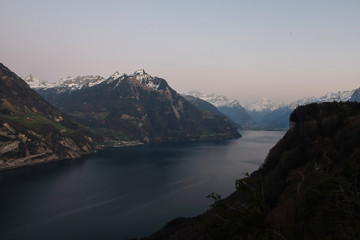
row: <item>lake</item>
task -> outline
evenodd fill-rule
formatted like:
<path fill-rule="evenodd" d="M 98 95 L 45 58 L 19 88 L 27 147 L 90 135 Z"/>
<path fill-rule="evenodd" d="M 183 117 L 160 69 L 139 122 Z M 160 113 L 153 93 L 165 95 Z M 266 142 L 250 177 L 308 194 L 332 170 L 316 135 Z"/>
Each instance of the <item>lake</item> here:
<path fill-rule="evenodd" d="M 205 197 L 212 192 L 227 196 L 235 190 L 235 179 L 243 177 L 246 171 L 251 172 L 257 169 L 263 162 L 268 152 L 285 133 L 277 131 L 242 131 L 243 138 L 234 140 L 216 142 L 155 144 L 120 148 L 108 148 L 79 160 L 70 160 L 0 172 L 0 240 L 11 239 L 67 239 L 85 240 L 100 239 L 122 239 L 145 236 L 159 229 L 170 220 L 177 217 L 192 217 L 206 211 L 213 202 Z"/>

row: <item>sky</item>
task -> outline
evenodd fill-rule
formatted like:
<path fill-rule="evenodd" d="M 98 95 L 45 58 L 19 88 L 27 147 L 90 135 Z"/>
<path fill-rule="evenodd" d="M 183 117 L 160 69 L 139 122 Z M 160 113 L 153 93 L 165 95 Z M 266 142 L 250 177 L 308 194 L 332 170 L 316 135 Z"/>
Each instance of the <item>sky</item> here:
<path fill-rule="evenodd" d="M 0 62 L 22 77 L 31 73 L 39 79 L 54 82 L 64 77 L 83 75 L 99 75 L 107 77 L 116 71 L 129 74 L 138 69 L 143 69 L 151 75 L 166 79 L 171 87 L 181 93 L 196 90 L 206 93 L 220 94 L 239 101 L 244 104 L 266 97 L 278 103 L 287 103 L 306 97 L 315 96 L 319 97 L 327 93 L 360 88 L 360 0 L 354 0 L 223 0 L 168 0 L 126 1 L 104 0 L 98 1 L 86 0 L 0 0 Z"/>

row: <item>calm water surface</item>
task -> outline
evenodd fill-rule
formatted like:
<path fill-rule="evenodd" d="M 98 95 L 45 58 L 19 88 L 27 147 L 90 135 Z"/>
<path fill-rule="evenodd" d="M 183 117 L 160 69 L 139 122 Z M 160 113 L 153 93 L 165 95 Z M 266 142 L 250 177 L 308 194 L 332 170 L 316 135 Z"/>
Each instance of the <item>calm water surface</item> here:
<path fill-rule="evenodd" d="M 134 237 L 142 237 L 159 229 L 168 221 L 179 216 L 188 217 L 194 216 L 208 209 L 212 202 L 205 197 L 212 191 L 226 196 L 233 192 L 235 179 L 242 177 L 245 171 L 251 172 L 257 169 L 264 159 L 271 147 L 283 136 L 284 132 L 258 131 L 242 131 L 242 139 L 218 142 L 175 144 L 161 144 L 122 148 L 113 148 L 102 150 L 81 160 L 65 161 L 4 172 L 0 172 L 0 239 L 68 239 L 84 240 L 101 239 L 115 239 L 119 240 Z"/>

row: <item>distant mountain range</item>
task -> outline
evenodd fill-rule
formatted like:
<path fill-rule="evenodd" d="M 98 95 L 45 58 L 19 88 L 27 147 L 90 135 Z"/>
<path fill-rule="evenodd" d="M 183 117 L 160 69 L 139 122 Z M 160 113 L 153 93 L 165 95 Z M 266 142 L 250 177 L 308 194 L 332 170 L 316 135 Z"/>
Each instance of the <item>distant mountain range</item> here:
<path fill-rule="evenodd" d="M 226 96 L 213 94 L 204 94 L 198 91 L 191 91 L 182 95 L 197 108 L 206 106 L 198 101 L 185 96 L 191 96 L 209 103 L 215 106 L 216 110 L 228 117 L 239 127 L 241 126 L 246 129 L 283 130 L 289 128 L 289 117 L 292 111 L 297 107 L 311 103 L 351 101 L 360 101 L 360 95 L 358 90 L 351 90 L 349 91 L 341 91 L 333 93 L 329 93 L 321 97 L 304 98 L 289 104 L 277 104 L 267 98 L 263 98 L 256 102 L 242 106 L 237 100 L 227 98 Z M 69 77 L 62 79 L 56 83 L 51 83 L 39 80 L 30 75 L 25 79 L 29 84 L 33 88 L 37 91 L 49 101 L 55 104 L 56 100 L 53 98 L 59 94 L 66 93 L 98 85 L 105 81 L 113 79 L 117 79 L 124 76 L 116 72 L 107 79 L 100 76 L 87 76 Z M 152 81 L 149 81 L 150 78 L 148 74 L 141 82 L 156 90 L 157 84 L 153 85 Z M 216 114 L 213 109 L 211 113 Z"/>
<path fill-rule="evenodd" d="M 354 89 L 349 91 L 339 91 L 335 93 L 329 93 L 321 97 L 304 98 L 289 104 L 278 105 L 274 103 L 270 100 L 265 98 L 259 101 L 245 106 L 249 114 L 254 120 L 256 122 L 255 127 L 263 129 L 287 129 L 289 126 L 289 122 L 288 120 L 292 111 L 299 106 L 301 106 L 312 103 L 334 102 L 358 101 L 356 97 L 358 95 Z"/>
<path fill-rule="evenodd" d="M 283 130 L 289 129 L 289 117 L 291 113 L 296 107 L 312 103 L 333 102 L 360 101 L 360 90 L 341 91 L 334 93 L 329 93 L 321 97 L 304 98 L 289 104 L 277 104 L 267 98 L 263 98 L 256 102 L 243 106 L 236 100 L 229 99 L 225 96 L 213 94 L 204 94 L 198 91 L 190 91 L 189 93 L 183 94 L 199 98 L 212 104 L 217 107 L 217 110 L 229 117 L 235 122 L 247 129 Z"/>
<path fill-rule="evenodd" d="M 283 107 L 289 107 L 290 109 L 294 109 L 299 106 L 305 105 L 311 103 L 333 102 L 343 102 L 350 101 L 355 91 L 356 90 L 352 90 L 348 91 L 339 91 L 335 93 L 327 93 L 327 94 L 323 96 L 318 98 L 314 97 L 308 98 L 304 98 L 302 99 L 285 106 Z"/>
<path fill-rule="evenodd" d="M 351 98 L 355 91 L 356 90 L 352 90 L 348 91 L 341 91 L 334 93 L 328 93 L 325 95 L 321 97 L 316 97 L 304 98 L 296 101 L 289 104 L 277 104 L 266 98 L 262 98 L 262 99 L 256 102 L 249 104 L 245 105 L 246 110 L 251 112 L 252 111 L 260 112 L 265 111 L 274 111 L 280 108 L 282 108 L 286 107 L 291 109 L 295 109 L 298 105 L 299 106 L 305 105 L 311 103 L 334 102 L 332 101 L 339 102 L 343 102 L 350 101 Z"/>
<path fill-rule="evenodd" d="M 106 79 L 100 76 L 87 75 L 87 76 L 68 77 L 60 79 L 57 83 L 52 83 L 47 81 L 39 80 L 38 78 L 34 77 L 31 74 L 27 76 L 24 79 L 27 83 L 32 89 L 43 89 L 56 88 L 60 91 L 58 92 L 77 90 L 86 87 L 90 87 L 99 84 L 104 81 L 106 80 Z"/>

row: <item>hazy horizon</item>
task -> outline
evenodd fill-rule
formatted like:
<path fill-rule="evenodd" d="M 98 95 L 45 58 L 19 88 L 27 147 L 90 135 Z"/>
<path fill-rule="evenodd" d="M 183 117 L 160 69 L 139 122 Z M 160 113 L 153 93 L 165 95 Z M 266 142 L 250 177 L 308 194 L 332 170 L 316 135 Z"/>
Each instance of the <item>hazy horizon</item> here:
<path fill-rule="evenodd" d="M 162 1 L 17 1 L 3 0 L 0 12 L 0 25 L 3 32 L 0 47 L 0 61 L 20 76 L 24 77 L 31 73 L 39 79 L 54 82 L 67 76 L 90 75 L 100 75 L 106 78 L 116 71 L 129 74 L 138 69 L 144 69 L 151 75 L 166 79 L 171 86 L 180 93 L 196 90 L 205 93 L 214 93 L 238 100 L 242 104 L 253 102 L 264 97 L 279 103 L 288 103 L 306 97 L 314 96 L 319 97 L 327 93 L 354 89 L 360 87 L 360 69 L 357 65 L 360 61 L 360 1 L 303 1 L 299 2 L 279 1 L 180 1 L 176 2 Z"/>

